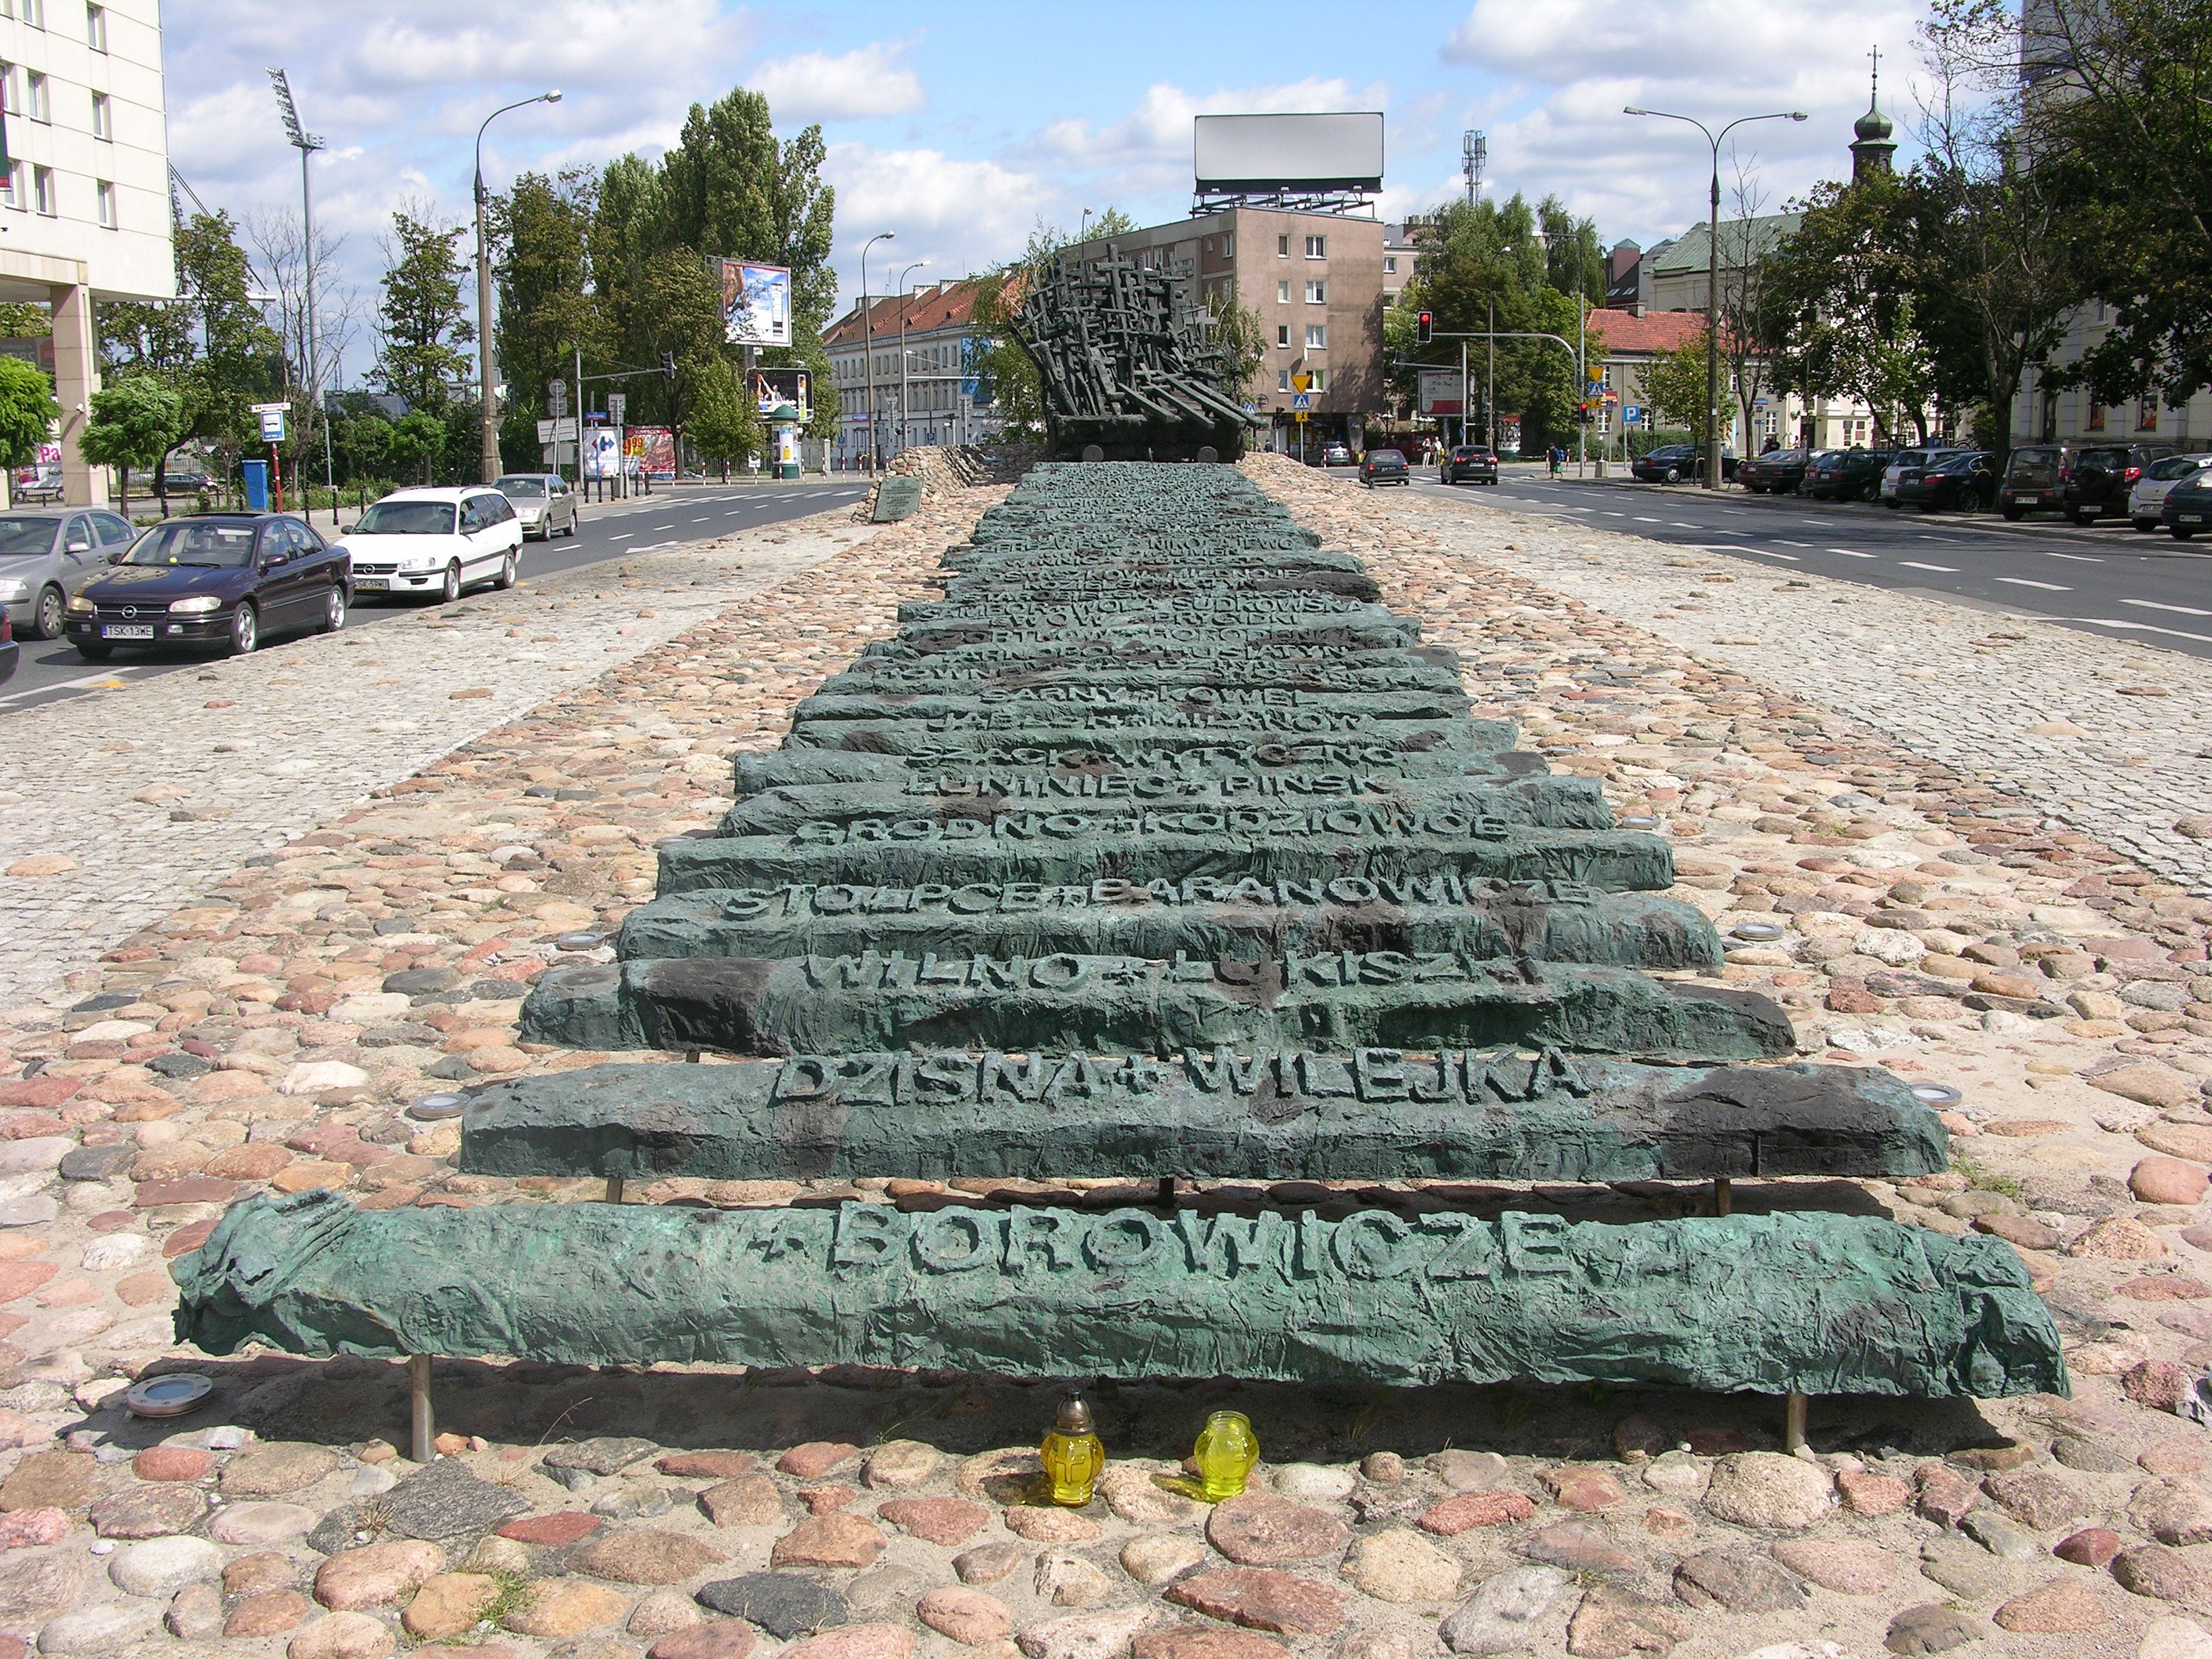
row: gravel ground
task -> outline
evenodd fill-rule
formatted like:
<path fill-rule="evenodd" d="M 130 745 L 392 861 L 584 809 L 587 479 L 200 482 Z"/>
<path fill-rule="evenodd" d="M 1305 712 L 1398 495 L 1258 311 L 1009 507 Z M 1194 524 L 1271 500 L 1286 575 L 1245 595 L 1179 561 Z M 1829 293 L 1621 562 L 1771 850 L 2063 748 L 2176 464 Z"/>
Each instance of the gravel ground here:
<path fill-rule="evenodd" d="M 1816 1400 L 1809 1459 L 1781 1456 L 1775 1402 L 1662 1391 L 1124 1386 L 1098 1396 L 1114 1476 L 1085 1511 L 1025 1502 L 1048 1391 L 957 1376 L 440 1364 L 445 1456 L 420 1471 L 404 1459 L 404 1381 L 384 1361 L 198 1360 L 220 1385 L 212 1405 L 167 1433 L 112 1407 L 131 1378 L 169 1365 L 165 1270 L 244 1191 L 335 1186 L 374 1206 L 562 1201 L 598 1196 L 596 1184 L 456 1175 L 456 1132 L 399 1109 L 441 1081 L 577 1066 L 603 1056 L 526 1050 L 515 1039 L 518 997 L 574 930 L 601 930 L 649 891 L 653 842 L 711 822 L 726 804 L 728 756 L 775 743 L 794 701 L 891 621 L 997 489 L 940 490 L 916 519 L 769 585 L 707 592 L 711 607 L 596 678 L 558 690 L 408 775 L 315 811 L 318 827 L 191 890 L 65 977 L 68 994 L 0 1010 L 1 1629 L 50 1653 L 377 1656 L 395 1651 L 628 1659 L 793 1650 L 798 1659 L 1417 1659 L 1448 1650 L 1809 1659 L 1944 1650 L 2177 1659 L 2212 1656 L 2212 1443 L 2171 1407 L 2212 1351 L 2201 1205 L 2212 1145 L 2209 905 L 2111 842 L 2050 823 L 1971 757 L 1899 747 L 1845 685 L 1815 694 L 1602 610 L 1522 561 L 1538 527 L 1422 516 L 1264 458 L 1249 470 L 1330 540 L 1367 558 L 1392 604 L 1465 654 L 1478 712 L 1516 717 L 1556 768 L 1600 777 L 1620 811 L 1655 812 L 1677 848 L 1683 896 L 1720 921 L 1780 923 L 1779 939 L 1734 951 L 1725 976 L 1781 998 L 1808 1053 L 1957 1085 L 1955 1170 L 1917 1182 L 1739 1182 L 1736 1204 L 1873 1209 L 1949 1233 L 1978 1226 L 2020 1246 L 2067 1334 L 2076 1397 L 1972 1404 Z M 1268 1458 L 1249 1498 L 1207 1512 L 1174 1490 L 1176 1463 L 1208 1408 L 1247 1410 Z M 1681 1212 L 1701 1192 L 1534 1192 L 1530 1204 L 1617 1215 Z M 788 1202 L 799 1184 L 664 1182 L 633 1196 L 723 1205 Z M 639 562 L 606 603 L 665 611 L 671 599 Z"/>

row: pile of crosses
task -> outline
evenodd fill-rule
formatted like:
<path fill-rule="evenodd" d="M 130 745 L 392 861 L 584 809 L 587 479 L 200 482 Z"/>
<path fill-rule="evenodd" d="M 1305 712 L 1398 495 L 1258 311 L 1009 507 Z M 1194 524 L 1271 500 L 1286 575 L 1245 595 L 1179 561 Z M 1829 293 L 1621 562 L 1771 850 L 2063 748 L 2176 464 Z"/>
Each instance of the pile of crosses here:
<path fill-rule="evenodd" d="M 1818 1210 L 1729 1214 L 1728 1182 L 1751 1176 L 1899 1176 L 1946 1167 L 1947 1136 L 1927 1105 L 1883 1069 L 1796 1063 L 1789 1020 L 1768 999 L 1715 982 L 1722 949 L 1700 911 L 1657 896 L 1674 878 L 1665 841 L 1617 827 L 1590 781 L 1553 775 L 1503 721 L 1473 718 L 1455 657 L 1387 608 L 1357 560 L 1327 550 L 1229 466 L 1043 465 L 945 557 L 942 600 L 902 606 L 900 627 L 800 705 L 783 747 L 738 761 L 738 799 L 718 831 L 663 845 L 657 896 L 624 922 L 615 963 L 550 971 L 525 1005 L 524 1036 L 583 1048 L 669 1053 L 481 1087 L 465 1111 L 461 1167 L 489 1175 L 604 1177 L 613 1201 L 360 1211 L 325 1191 L 244 1200 L 179 1267 L 182 1334 L 216 1352 L 254 1340 L 293 1352 L 947 1369 L 1003 1376 L 1657 1383 L 1788 1397 L 1840 1391 L 1934 1396 L 2065 1390 L 2056 1330 L 2008 1244 Z M 671 1177 L 857 1181 L 898 1176 L 1021 1183 L 1007 1189 L 749 1208 L 621 1202 L 625 1183 Z M 1558 1188 L 1527 1183 L 1693 1183 L 1626 1225 L 1575 1219 Z"/>
<path fill-rule="evenodd" d="M 1053 262 L 1034 268 L 1026 277 L 1015 333 L 1038 369 L 1049 453 L 1061 459 L 1212 461 L 1241 454 L 1245 431 L 1257 422 L 1231 393 L 1237 381 L 1231 349 L 1206 337 L 1212 317 L 1177 295 L 1169 274 L 1117 254 L 1101 260 Z"/>

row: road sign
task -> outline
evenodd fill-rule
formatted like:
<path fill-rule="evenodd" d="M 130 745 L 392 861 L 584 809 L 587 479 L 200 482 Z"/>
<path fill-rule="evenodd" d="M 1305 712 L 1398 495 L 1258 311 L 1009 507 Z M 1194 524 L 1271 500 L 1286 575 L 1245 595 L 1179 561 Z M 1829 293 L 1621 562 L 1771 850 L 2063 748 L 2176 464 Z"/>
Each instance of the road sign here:
<path fill-rule="evenodd" d="M 1310 409 L 1311 405 L 1310 393 L 1304 391 L 1295 392 L 1292 399 L 1292 406 L 1294 410 L 1302 411 Z"/>
<path fill-rule="evenodd" d="M 279 443 L 285 441 L 287 434 L 286 421 L 287 410 L 284 405 L 280 404 L 258 410 L 261 440 L 271 443 Z"/>
<path fill-rule="evenodd" d="M 609 423 L 617 426 L 623 425 L 626 410 L 626 394 L 620 392 L 609 392 L 605 398 Z"/>
<path fill-rule="evenodd" d="M 1626 405 L 1623 410 L 1623 418 L 1626 425 L 1642 425 L 1643 411 L 1641 405 Z"/>
<path fill-rule="evenodd" d="M 1310 389 L 1313 377 L 1310 372 L 1300 371 L 1293 373 L 1291 378 L 1292 389 L 1297 392 L 1304 393 Z"/>
<path fill-rule="evenodd" d="M 249 405 L 249 411 L 258 416 L 289 412 L 289 404 L 283 402 L 271 402 Z"/>
<path fill-rule="evenodd" d="M 1293 418 L 1296 422 L 1301 424 L 1306 423 L 1309 418 L 1307 411 L 1300 410 L 1295 412 Z"/>
<path fill-rule="evenodd" d="M 574 417 L 562 417 L 554 419 L 541 419 L 537 423 L 538 442 L 541 446 L 553 444 L 574 444 L 577 436 L 577 423 Z"/>
<path fill-rule="evenodd" d="M 546 386 L 548 413 L 556 419 L 568 414 L 568 385 L 565 379 L 555 378 L 548 380 Z"/>

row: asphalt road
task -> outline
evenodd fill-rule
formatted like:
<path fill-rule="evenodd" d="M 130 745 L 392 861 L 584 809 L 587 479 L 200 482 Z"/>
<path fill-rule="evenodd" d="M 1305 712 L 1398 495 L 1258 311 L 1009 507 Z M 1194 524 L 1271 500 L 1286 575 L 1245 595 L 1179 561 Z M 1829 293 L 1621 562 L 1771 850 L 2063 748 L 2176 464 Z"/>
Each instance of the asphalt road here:
<path fill-rule="evenodd" d="M 860 498 L 870 486 L 865 480 L 834 478 L 799 483 L 663 487 L 648 499 L 585 506 L 577 534 L 547 543 L 525 542 L 521 568 L 524 583 L 631 554 L 658 550 L 814 514 Z M 0 716 L 68 698 L 85 696 L 150 677 L 198 665 L 205 657 L 180 652 L 121 655 L 99 665 L 86 663 L 65 641 L 23 641 L 17 673 L 0 689 Z M 422 609 L 424 601 L 362 595 L 350 611 L 346 627 L 355 629 Z M 282 653 L 299 642 L 297 635 L 274 641 L 262 648 Z M 319 518 L 317 529 L 328 536 L 331 526 Z"/>
<path fill-rule="evenodd" d="M 1642 483 L 1619 478 L 1547 480 L 1540 470 L 1508 467 L 1498 486 L 1441 486 L 1433 468 L 1416 468 L 1413 488 L 1454 495 L 1475 513 L 1497 505 L 1775 567 L 1785 567 L 2020 617 L 2046 621 L 2209 658 L 2212 653 L 2212 539 L 2180 544 L 2164 532 L 2142 534 L 2118 516 L 2083 528 L 2051 517 L 2008 524 L 1991 514 L 1927 514 L 1869 505 Z"/>

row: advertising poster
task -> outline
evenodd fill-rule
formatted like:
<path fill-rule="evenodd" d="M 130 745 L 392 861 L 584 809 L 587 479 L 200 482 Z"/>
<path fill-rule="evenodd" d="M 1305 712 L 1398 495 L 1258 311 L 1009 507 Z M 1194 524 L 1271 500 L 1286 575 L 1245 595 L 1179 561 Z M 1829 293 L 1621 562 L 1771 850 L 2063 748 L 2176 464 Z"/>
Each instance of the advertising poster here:
<path fill-rule="evenodd" d="M 1458 416 L 1465 413 L 1461 373 L 1455 369 L 1424 369 L 1418 375 L 1418 415 L 1429 417 L 1442 416 Z"/>
<path fill-rule="evenodd" d="M 625 430 L 625 455 L 630 459 L 630 475 L 642 474 L 655 480 L 672 481 L 677 477 L 676 450 L 672 428 L 659 426 L 638 426 Z"/>
<path fill-rule="evenodd" d="M 787 268 L 726 259 L 721 262 L 722 298 L 726 343 L 756 346 L 788 346 L 792 342 L 791 271 Z"/>
<path fill-rule="evenodd" d="M 811 372 L 801 368 L 783 368 L 755 369 L 751 376 L 752 392 L 757 412 L 765 418 L 779 405 L 788 403 L 796 407 L 801 424 L 811 420 Z"/>
<path fill-rule="evenodd" d="M 622 435 L 616 430 L 602 427 L 586 429 L 583 439 L 584 471 L 586 477 L 611 480 L 620 476 L 618 459 Z"/>

